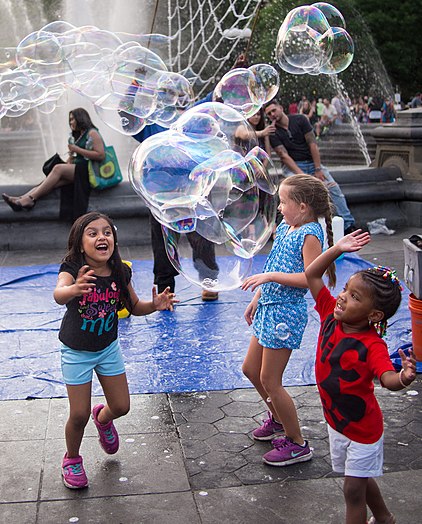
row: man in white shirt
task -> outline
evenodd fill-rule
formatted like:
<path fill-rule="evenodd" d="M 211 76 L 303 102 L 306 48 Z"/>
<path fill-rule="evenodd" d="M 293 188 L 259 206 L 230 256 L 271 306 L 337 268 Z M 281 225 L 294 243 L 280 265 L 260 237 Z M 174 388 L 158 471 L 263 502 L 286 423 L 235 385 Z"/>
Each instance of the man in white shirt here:
<path fill-rule="evenodd" d="M 321 135 L 326 133 L 332 125 L 334 125 L 338 116 L 336 108 L 335 108 L 326 97 L 323 101 L 324 106 L 321 117 L 320 121 L 315 125 L 316 138 L 319 139 Z"/>

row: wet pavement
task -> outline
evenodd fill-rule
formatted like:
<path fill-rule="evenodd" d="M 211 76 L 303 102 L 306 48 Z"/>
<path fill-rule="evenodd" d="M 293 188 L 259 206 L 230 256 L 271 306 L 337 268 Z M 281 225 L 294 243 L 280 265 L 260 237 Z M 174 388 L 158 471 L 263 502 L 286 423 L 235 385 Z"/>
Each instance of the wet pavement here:
<path fill-rule="evenodd" d="M 331 472 L 327 432 L 315 385 L 288 388 L 297 406 L 302 431 L 315 451 L 312 461 L 281 468 L 264 465 L 261 456 L 270 449 L 270 443 L 253 441 L 249 433 L 259 425 L 265 414 L 265 407 L 254 389 L 181 393 L 131 395 L 131 413 L 116 422 L 122 445 L 115 456 L 107 456 L 100 448 L 92 420 L 88 423 L 81 450 L 90 484 L 87 490 L 73 491 L 63 487 L 60 475 L 60 464 L 65 449 L 64 428 L 68 410 L 67 398 L 0 401 L 0 468 L 0 523 L 105 523 L 210 524 L 231 523 L 331 524 L 344 522 L 342 479 Z M 385 418 L 385 440 L 384 475 L 378 482 L 388 506 L 395 513 L 398 524 L 420 524 L 419 496 L 422 479 L 422 451 L 421 382 L 420 375 L 406 391 L 394 392 L 375 387 Z M 390 236 L 376 235 L 360 254 L 371 263 L 394 266 L 402 279 L 404 261 L 402 239 L 422 231 L 412 227 Z M 63 254 L 51 251 L 5 252 L 0 255 L 0 266 L 58 263 Z M 121 248 L 122 257 L 129 260 L 151 258 L 150 247 Z"/>

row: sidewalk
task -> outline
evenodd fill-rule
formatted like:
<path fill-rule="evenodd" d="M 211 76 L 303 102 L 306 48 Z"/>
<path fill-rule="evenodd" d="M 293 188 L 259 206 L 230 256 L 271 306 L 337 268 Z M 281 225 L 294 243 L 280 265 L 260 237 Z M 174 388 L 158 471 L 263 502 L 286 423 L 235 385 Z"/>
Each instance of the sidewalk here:
<path fill-rule="evenodd" d="M 94 424 L 89 422 L 81 450 L 90 484 L 87 490 L 76 492 L 63 487 L 60 476 L 60 463 L 65 449 L 64 430 L 68 406 L 64 398 L 0 402 L 1 477 L 0 482 L 0 523 L 33 524 L 81 523 L 164 524 L 278 523 L 283 524 L 336 524 L 344 522 L 342 480 L 331 473 L 327 434 L 316 386 L 288 388 L 297 406 L 302 429 L 314 449 L 313 461 L 282 468 L 264 466 L 260 457 L 271 448 L 269 443 L 252 441 L 250 431 L 259 424 L 265 413 L 264 405 L 253 389 L 245 389 L 174 394 L 132 395 L 131 413 L 116 423 L 121 439 L 121 450 L 111 457 L 104 454 L 98 444 Z M 398 524 L 416 524 L 420 522 L 419 500 L 422 477 L 422 437 L 421 406 L 418 394 L 422 394 L 420 376 L 407 391 L 393 393 L 377 387 L 377 394 L 385 416 L 385 473 L 379 484 L 389 507 L 396 515 Z M 422 231 L 412 228 L 387 236 L 375 236 L 360 254 L 371 263 L 394 266 L 403 279 L 403 258 L 402 239 Z M 0 266 L 59 263 L 62 252 L 2 252 Z M 122 256 L 128 260 L 151 258 L 149 246 L 121 248 Z"/>

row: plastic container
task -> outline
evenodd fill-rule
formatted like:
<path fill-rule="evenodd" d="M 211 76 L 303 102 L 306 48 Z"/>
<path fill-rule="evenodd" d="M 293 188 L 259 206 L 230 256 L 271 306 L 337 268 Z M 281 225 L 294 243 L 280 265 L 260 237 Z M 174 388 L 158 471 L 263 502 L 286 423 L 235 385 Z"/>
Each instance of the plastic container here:
<path fill-rule="evenodd" d="M 335 216 L 332 218 L 333 240 L 334 245 L 338 240 L 344 236 L 344 219 L 339 216 Z M 326 229 L 326 224 L 324 218 L 319 218 L 318 220 L 323 229 L 324 235 L 324 241 L 323 250 L 329 249 L 328 248 L 327 236 Z M 342 256 L 338 258 L 340 258 L 344 255 L 340 255 Z"/>
<path fill-rule="evenodd" d="M 422 300 L 417 299 L 413 294 L 409 294 L 409 302 L 408 306 L 411 313 L 412 337 L 413 350 L 415 357 L 418 361 L 422 361 Z"/>
<path fill-rule="evenodd" d="M 404 260 L 405 264 L 404 271 L 404 280 L 407 287 L 417 299 L 422 299 L 422 250 L 418 245 L 411 241 L 418 238 L 417 234 L 408 239 L 403 239 L 404 251 Z"/>

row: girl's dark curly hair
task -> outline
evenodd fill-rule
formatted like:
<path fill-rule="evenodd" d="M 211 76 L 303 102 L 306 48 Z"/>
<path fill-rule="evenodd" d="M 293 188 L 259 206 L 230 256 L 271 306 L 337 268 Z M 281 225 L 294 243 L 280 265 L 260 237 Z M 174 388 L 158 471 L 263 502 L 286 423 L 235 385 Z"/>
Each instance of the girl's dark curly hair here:
<path fill-rule="evenodd" d="M 82 247 L 82 239 L 84 231 L 89 224 L 99 219 L 103 219 L 107 221 L 111 228 L 114 240 L 114 250 L 108 262 L 111 268 L 113 276 L 116 280 L 121 290 L 121 301 L 123 306 L 127 308 L 130 313 L 132 310 L 132 304 L 130 299 L 130 295 L 127 282 L 127 270 L 125 270 L 124 265 L 119 252 L 118 246 L 116 229 L 111 218 L 104 214 L 96 211 L 93 211 L 81 216 L 75 220 L 70 231 L 68 241 L 68 250 L 63 259 L 63 262 L 71 262 L 76 264 L 80 267 L 86 264 L 84 255 L 81 251 Z"/>
<path fill-rule="evenodd" d="M 357 272 L 368 287 L 373 303 L 373 307 L 383 312 L 384 318 L 374 326 L 381 337 L 385 335 L 387 328 L 387 322 L 397 311 L 400 305 L 402 296 L 400 282 L 394 271 L 387 267 L 377 266 Z"/>

